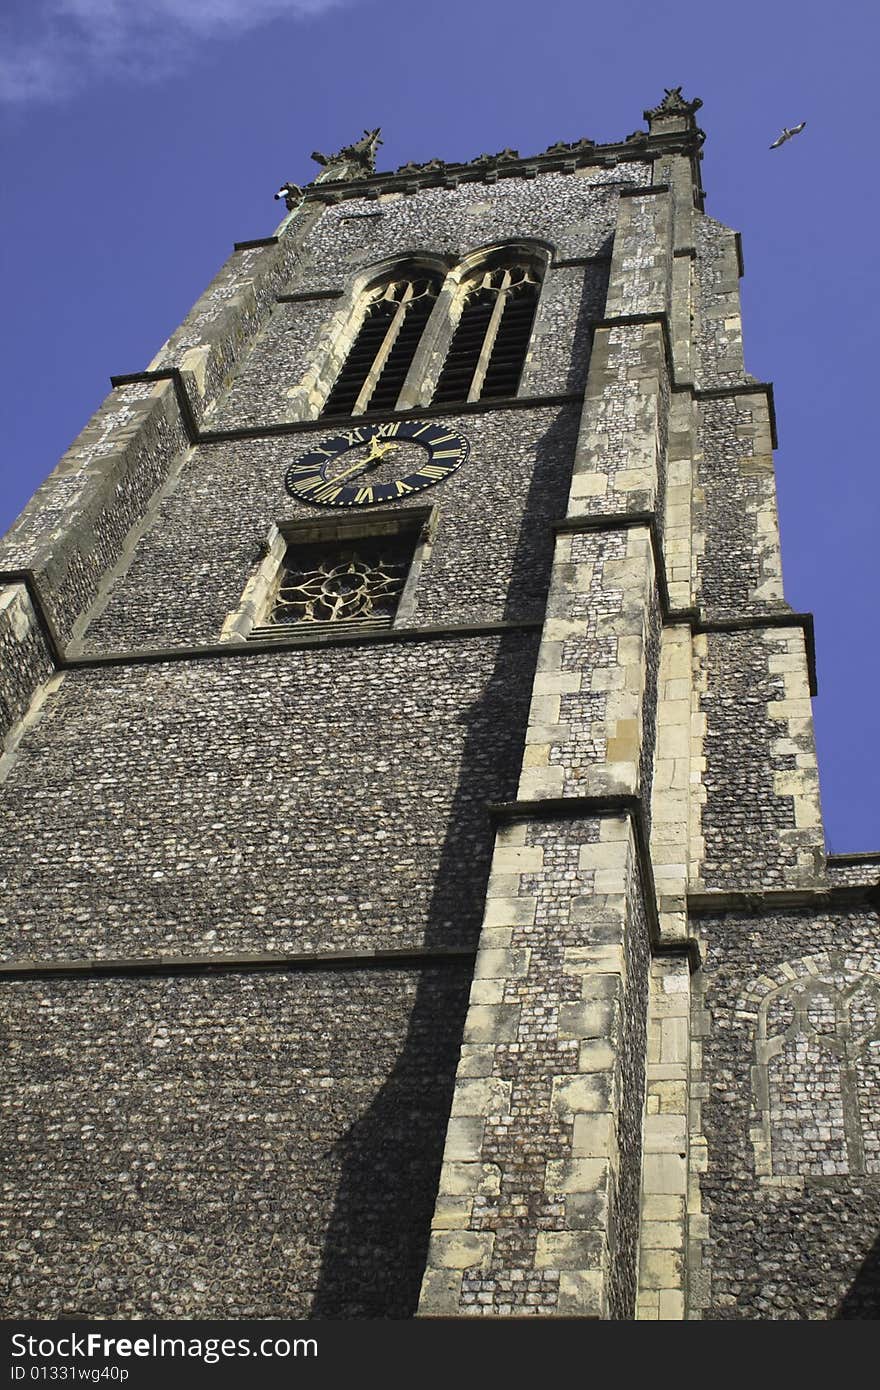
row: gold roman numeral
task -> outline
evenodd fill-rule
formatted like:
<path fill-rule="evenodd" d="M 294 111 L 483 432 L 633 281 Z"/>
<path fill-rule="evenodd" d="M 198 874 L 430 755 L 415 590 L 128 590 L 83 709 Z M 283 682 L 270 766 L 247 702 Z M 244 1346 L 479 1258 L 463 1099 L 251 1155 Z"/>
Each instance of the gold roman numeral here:
<path fill-rule="evenodd" d="M 356 493 L 354 500 L 355 504 L 372 503 L 374 500 L 374 492 L 372 486 L 366 486 L 360 488 Z"/>
<path fill-rule="evenodd" d="M 342 491 L 342 487 L 329 482 L 314 492 L 315 500 L 326 501 L 331 501 L 338 497 Z"/>

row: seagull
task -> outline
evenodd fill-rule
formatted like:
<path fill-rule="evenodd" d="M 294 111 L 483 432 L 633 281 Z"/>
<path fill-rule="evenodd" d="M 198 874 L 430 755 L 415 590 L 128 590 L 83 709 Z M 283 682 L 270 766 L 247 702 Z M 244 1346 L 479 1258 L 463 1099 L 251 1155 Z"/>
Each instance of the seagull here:
<path fill-rule="evenodd" d="M 794 136 L 801 132 L 807 123 L 804 121 L 799 124 L 790 128 L 783 128 L 782 132 L 778 138 L 771 144 L 770 149 L 774 149 L 779 147 Z"/>

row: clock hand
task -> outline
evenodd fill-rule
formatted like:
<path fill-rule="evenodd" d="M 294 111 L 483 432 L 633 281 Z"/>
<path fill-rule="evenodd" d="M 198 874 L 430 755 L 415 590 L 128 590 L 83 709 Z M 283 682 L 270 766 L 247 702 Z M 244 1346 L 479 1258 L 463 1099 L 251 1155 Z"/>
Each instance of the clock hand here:
<path fill-rule="evenodd" d="M 366 461 L 368 464 L 381 461 L 385 454 L 395 449 L 398 446 L 393 442 L 388 442 L 382 443 L 374 436 L 370 442 L 370 453 L 367 457 Z"/>
<path fill-rule="evenodd" d="M 389 442 L 383 444 L 374 438 L 370 440 L 371 452 L 366 459 L 359 460 L 349 468 L 335 475 L 330 481 L 337 483 L 354 474 L 363 471 L 373 471 L 382 461 L 386 453 L 396 448 L 396 444 Z"/>

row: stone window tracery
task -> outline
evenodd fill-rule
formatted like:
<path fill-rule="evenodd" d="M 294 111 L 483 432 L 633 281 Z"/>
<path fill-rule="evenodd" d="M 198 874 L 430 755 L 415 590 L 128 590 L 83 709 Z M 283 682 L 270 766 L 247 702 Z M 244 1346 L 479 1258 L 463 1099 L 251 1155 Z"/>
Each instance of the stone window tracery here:
<path fill-rule="evenodd" d="M 442 404 L 512 396 L 516 394 L 528 349 L 540 288 L 539 274 L 530 263 L 508 261 L 481 268 L 463 286 L 464 303 L 434 392 L 433 403 Z"/>
<path fill-rule="evenodd" d="M 755 1056 L 752 1079 L 756 1113 L 752 1133 L 757 1175 L 769 1177 L 880 1174 L 880 976 L 849 961 L 822 954 L 786 964 L 753 988 L 745 1002 L 749 1013 L 754 1008 Z"/>
<path fill-rule="evenodd" d="M 439 281 L 431 275 L 400 277 L 384 282 L 373 290 L 360 328 L 323 407 L 322 415 L 358 414 L 368 411 L 394 410 L 438 293 Z"/>
<path fill-rule="evenodd" d="M 220 637 L 220 641 L 285 641 L 353 634 L 366 635 L 406 623 L 415 610 L 417 586 L 422 567 L 430 553 L 439 515 L 436 507 L 411 507 L 395 514 L 377 513 L 370 517 L 346 517 L 331 521 L 286 521 L 272 526 L 265 542 L 262 558 L 246 584 L 239 606 L 227 615 Z"/>
<path fill-rule="evenodd" d="M 412 556 L 415 537 L 411 534 L 364 538 L 345 544 L 317 544 L 289 547 L 282 563 L 264 624 L 252 630 L 251 637 L 274 636 L 309 624 L 314 630 L 355 623 L 363 630 L 373 630 L 391 626 L 404 587 Z"/>

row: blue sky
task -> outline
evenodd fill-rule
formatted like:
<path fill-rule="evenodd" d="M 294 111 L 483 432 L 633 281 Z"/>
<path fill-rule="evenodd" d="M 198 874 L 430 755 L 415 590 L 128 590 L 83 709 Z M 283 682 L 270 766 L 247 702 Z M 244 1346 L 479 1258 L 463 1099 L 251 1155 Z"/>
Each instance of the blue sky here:
<path fill-rule="evenodd" d="M 878 396 L 873 341 L 879 272 L 873 234 L 879 195 L 873 157 L 879 12 L 849 0 L 833 5 L 743 0 L 734 8 L 689 0 L 620 0 L 614 7 L 575 0 L 448 0 L 437 6 L 399 0 L 11 0 L 0 21 L 0 114 L 6 187 L 4 227 L 4 448 L 0 468 L 0 530 L 4 530 L 106 394 L 110 374 L 142 369 L 239 240 L 268 234 L 279 218 L 272 193 L 285 180 L 303 183 L 317 172 L 308 153 L 347 144 L 367 126 L 384 128 L 379 167 L 438 156 L 452 161 L 511 146 L 530 154 L 559 139 L 617 140 L 643 125 L 642 112 L 674 84 L 704 100 L 706 211 L 742 231 L 746 274 L 743 285 L 746 362 L 751 373 L 775 383 L 780 446 L 777 455 L 786 593 L 791 606 L 816 613 L 819 695 L 814 703 L 828 844 L 833 850 L 880 849 L 880 790 L 878 482 L 873 408 Z M 767 148 L 783 124 L 807 120 L 804 134 L 772 154 Z"/>

